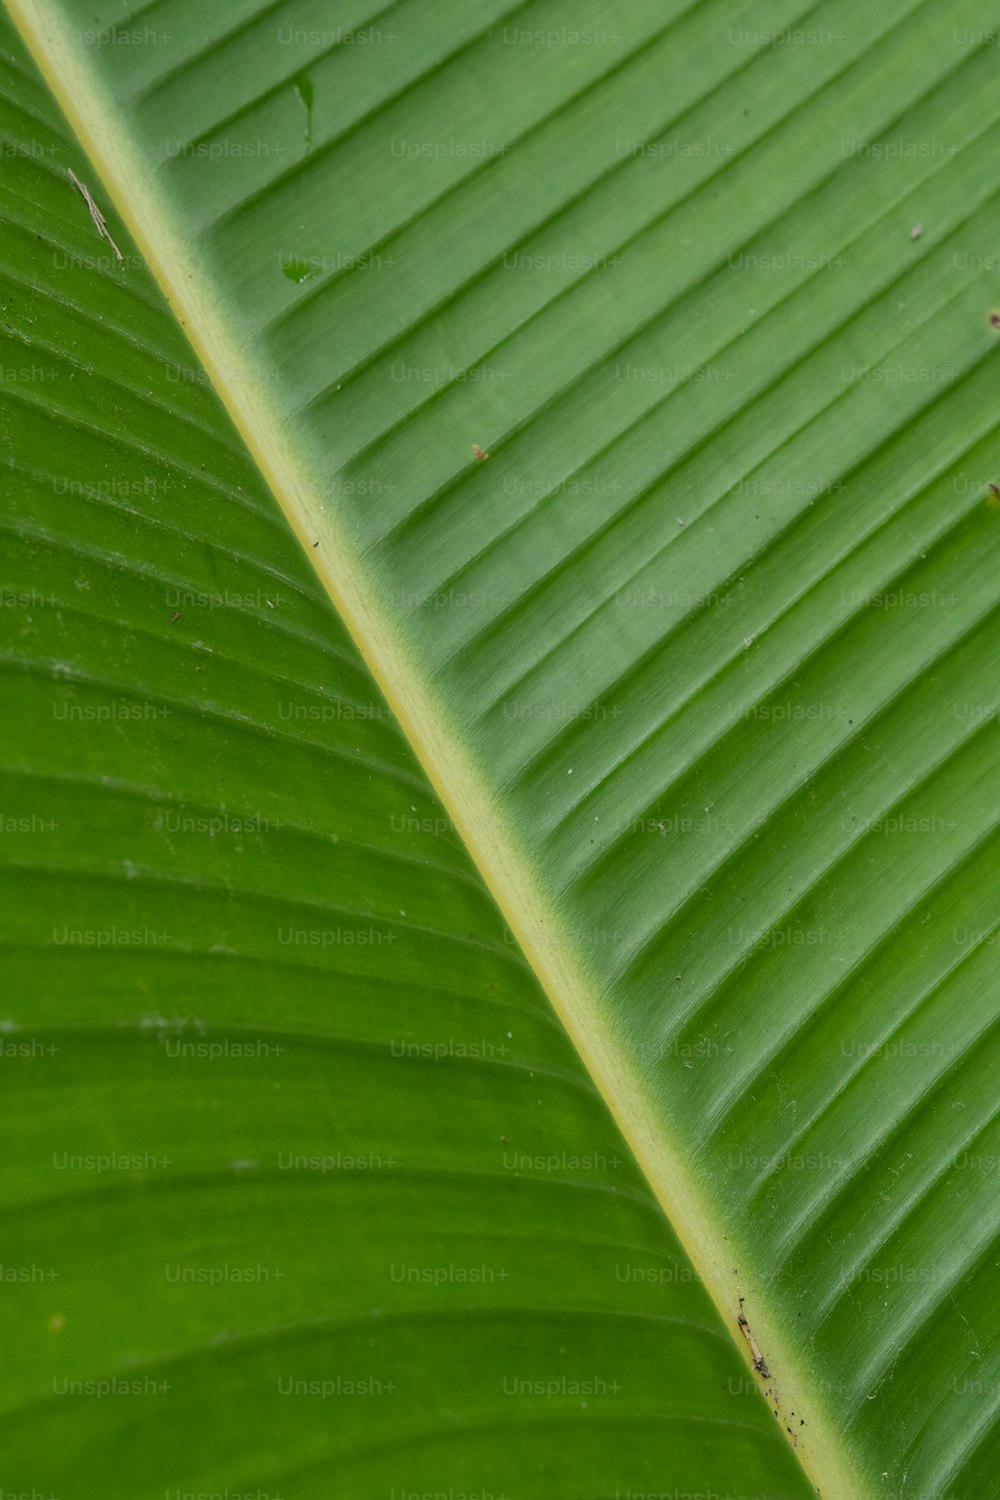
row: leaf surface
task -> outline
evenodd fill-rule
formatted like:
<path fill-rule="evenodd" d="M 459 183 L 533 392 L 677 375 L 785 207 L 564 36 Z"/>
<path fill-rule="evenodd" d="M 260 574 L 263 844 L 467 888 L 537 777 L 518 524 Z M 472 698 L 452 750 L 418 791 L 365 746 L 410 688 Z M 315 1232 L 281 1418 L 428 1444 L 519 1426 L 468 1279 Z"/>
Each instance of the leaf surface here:
<path fill-rule="evenodd" d="M 741 1489 L 774 1500 L 808 1491 L 730 1338 L 368 673 L 100 188 L 4 20 L 0 114 L 6 189 L 0 236 L 4 485 L 0 766 L 4 959 L 0 1289 L 7 1356 L 1 1378 L 5 1494 L 300 1496 L 536 1496 Z M 101 240 L 68 171 L 89 188 L 125 261 Z"/>
<path fill-rule="evenodd" d="M 11 8 L 566 1028 L 731 1330 L 742 1306 L 780 1418 L 823 1494 L 969 1496 L 995 1492 L 998 1304 L 990 1180 L 996 1166 L 996 600 L 995 270 L 996 48 L 982 1 L 750 5 L 736 20 L 724 4 L 358 5 L 329 22 L 310 4 L 103 6 L 95 24 L 142 28 L 140 44 L 81 42 L 94 6 L 17 0 Z"/>

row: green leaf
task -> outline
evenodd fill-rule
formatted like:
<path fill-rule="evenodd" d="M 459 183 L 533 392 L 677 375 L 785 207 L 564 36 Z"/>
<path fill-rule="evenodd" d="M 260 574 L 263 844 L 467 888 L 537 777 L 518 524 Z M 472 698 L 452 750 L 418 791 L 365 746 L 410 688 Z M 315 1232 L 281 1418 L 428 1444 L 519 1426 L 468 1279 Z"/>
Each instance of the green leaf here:
<path fill-rule="evenodd" d="M 67 799 L 48 861 L 35 829 L 17 871 L 15 974 L 38 1022 L 91 1036 L 89 1062 L 35 1067 L 60 1103 L 19 1130 L 12 1201 L 47 1204 L 47 1235 L 67 1239 L 70 1201 L 91 1217 L 73 1237 L 97 1258 L 188 1235 L 207 1253 L 269 1230 L 297 1250 L 298 1282 L 278 1295 L 168 1296 L 119 1324 L 96 1295 L 77 1370 L 177 1361 L 184 1394 L 148 1419 L 80 1410 L 79 1438 L 103 1485 L 112 1444 L 128 1492 L 265 1472 L 375 1496 L 395 1484 L 536 1493 L 798 1492 L 782 1428 L 823 1496 L 977 1497 L 997 1493 L 996 1061 L 997 445 L 994 416 L 996 35 L 982 0 L 791 3 L 604 3 L 408 0 L 379 8 L 234 0 L 221 13 L 178 0 L 131 6 L 13 0 L 11 10 L 101 177 L 72 156 L 122 246 L 116 205 L 300 541 L 298 554 L 129 252 L 120 266 L 55 163 L 12 157 L 23 185 L 5 250 L 12 329 L 76 368 L 46 390 L 11 382 L 31 421 L 9 429 L 23 578 L 59 603 L 18 615 L 17 795 Z M 637 1171 L 504 1178 L 499 1137 L 531 1156 L 614 1148 L 610 1110 L 700 1277 L 654 1295 L 608 1274 L 630 1244 L 675 1254 Z M 160 1128 L 186 1155 L 178 1186 L 137 1194 L 48 1185 L 39 1165 L 70 1114 L 91 1151 Z M 290 1416 L 270 1387 L 285 1341 L 318 1377 L 346 1350 L 384 1349 L 410 1385 L 394 1411 Z M 453 1237 L 481 1236 L 470 1261 L 496 1254 L 498 1220 L 522 1240 L 523 1289 L 385 1290 L 385 1263 L 457 1264 Z M 570 1351 L 626 1367 L 636 1390 L 617 1406 L 506 1402 L 497 1370 L 563 1368 Z M 287 1035 L 290 1071 L 174 1068 L 156 1040 L 200 1031 Z M 414 1163 L 334 1190 L 259 1171 L 265 1148 L 322 1152 L 335 1122 L 338 1146 Z M 75 928 L 161 922 L 171 941 L 134 952 L 43 951 L 54 908 Z M 484 1016 L 524 1051 L 396 1068 L 392 1039 L 484 1038 Z M 176 806 L 281 819 L 282 829 L 183 841 L 154 812 Z M 103 262 L 52 282 L 43 329 L 24 324 L 48 254 L 69 235 Z M 54 506 L 52 475 L 136 474 L 175 484 L 142 497 L 84 492 Z M 108 705 L 122 697 L 170 716 L 55 729 L 53 704 Z M 169 621 L 158 591 L 250 589 L 252 603 Z M 284 924 L 380 933 L 385 942 L 280 949 Z M 55 1356 L 37 1344 L 31 1451 L 61 1410 L 38 1394 Z M 778 1418 L 732 1387 L 729 1330 Z M 301 556 L 304 552 L 398 719 L 389 720 Z M 364 719 L 287 718 L 281 706 L 377 705 Z M 108 1086 L 116 1043 L 132 1085 Z"/>
<path fill-rule="evenodd" d="M 6 27 L 1 112 L 8 194 L 0 239 L 5 490 L 0 824 L 6 977 L 0 1024 L 4 1141 L 0 1286 L 10 1358 L 3 1363 L 4 1494 L 153 1497 L 197 1493 L 309 1496 L 546 1496 L 646 1492 L 799 1495 L 808 1490 L 718 1317 L 389 712 L 109 206 Z M 101 239 L 67 171 L 100 198 L 123 263 Z"/>

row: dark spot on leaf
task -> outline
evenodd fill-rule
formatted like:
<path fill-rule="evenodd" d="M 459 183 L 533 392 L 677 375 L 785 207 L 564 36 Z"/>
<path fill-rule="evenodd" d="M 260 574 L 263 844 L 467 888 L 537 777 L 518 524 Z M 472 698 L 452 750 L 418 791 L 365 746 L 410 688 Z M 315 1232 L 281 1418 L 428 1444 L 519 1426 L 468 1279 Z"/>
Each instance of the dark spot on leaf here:
<path fill-rule="evenodd" d="M 306 75 L 299 75 L 294 81 L 296 93 L 306 113 L 306 119 L 304 129 L 304 139 L 307 151 L 312 147 L 312 116 L 314 97 L 314 92 L 311 80 Z"/>
<path fill-rule="evenodd" d="M 320 274 L 318 265 L 309 262 L 301 259 L 294 259 L 282 262 L 282 270 L 287 279 L 300 284 L 315 277 Z"/>

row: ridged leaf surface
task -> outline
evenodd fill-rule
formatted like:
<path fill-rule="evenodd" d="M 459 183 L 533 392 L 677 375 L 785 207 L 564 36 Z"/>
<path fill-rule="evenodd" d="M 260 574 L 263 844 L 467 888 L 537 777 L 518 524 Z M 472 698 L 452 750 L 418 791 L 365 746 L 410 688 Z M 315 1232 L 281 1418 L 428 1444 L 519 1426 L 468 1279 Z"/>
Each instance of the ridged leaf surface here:
<path fill-rule="evenodd" d="M 155 514 L 208 580 L 295 577 L 295 601 L 226 648 L 238 665 L 219 674 L 224 634 L 248 626 L 239 610 L 199 627 L 182 656 L 165 645 L 183 624 L 104 621 L 103 692 L 140 680 L 154 696 L 200 652 L 215 709 L 182 716 L 167 738 L 202 777 L 229 767 L 229 739 L 216 714 L 268 726 L 245 765 L 294 820 L 294 842 L 260 858 L 261 902 L 329 901 L 312 823 L 325 796 L 346 826 L 326 854 L 362 916 L 381 901 L 420 919 L 422 960 L 437 977 L 503 962 L 547 1038 L 547 1011 L 503 934 L 505 921 L 594 1081 L 579 1097 L 610 1108 L 727 1325 L 744 1349 L 815 1485 L 827 1496 L 976 1497 L 997 1493 L 996 986 L 997 587 L 996 291 L 997 19 L 981 0 L 724 4 L 405 1 L 384 5 L 241 1 L 219 6 L 14 0 L 10 8 L 351 634 L 455 824 L 429 845 L 390 826 L 404 783 L 417 810 L 434 805 L 389 722 L 281 725 L 282 672 L 261 657 L 269 639 L 283 664 L 302 634 L 316 703 L 356 663 L 249 468 L 235 497 L 229 458 L 208 497 L 201 471 Z M 261 963 L 286 963 L 253 902 L 241 936 L 216 838 L 169 889 L 221 962 L 254 991 Z M 141 902 L 148 876 L 124 836 L 88 847 L 87 872 Z M 170 395 L 188 434 L 209 425 L 193 355 L 191 379 L 164 384 L 164 357 L 147 389 Z M 142 273 L 101 265 L 134 359 L 151 358 L 129 307 Z M 113 518 L 130 533 L 102 544 L 162 573 L 168 553 L 141 545 L 122 505 L 99 508 L 91 548 Z M 490 913 L 457 842 L 463 840 L 500 906 L 488 942 L 452 894 Z M 345 1118 L 386 1120 L 385 1095 L 360 1067 Z M 381 860 L 409 861 L 422 899 L 398 900 Z M 346 1053 L 314 1051 L 315 1087 L 333 1090 Z M 222 499 L 252 532 L 230 546 L 218 514 Z M 461 1068 L 466 1115 L 493 1107 Z M 440 1128 L 460 1156 L 473 1145 L 453 1114 Z M 385 966 L 397 1005 L 403 941 Z M 296 990 L 285 1002 L 306 1026 L 315 1011 Z M 455 983 L 478 1027 L 477 988 Z"/>

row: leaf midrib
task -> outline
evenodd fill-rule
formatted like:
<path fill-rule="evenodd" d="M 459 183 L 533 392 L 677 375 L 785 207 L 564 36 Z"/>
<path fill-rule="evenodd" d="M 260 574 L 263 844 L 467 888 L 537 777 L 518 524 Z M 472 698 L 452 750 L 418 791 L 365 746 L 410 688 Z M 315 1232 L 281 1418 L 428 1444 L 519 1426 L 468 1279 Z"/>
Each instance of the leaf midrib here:
<path fill-rule="evenodd" d="M 749 1370 L 754 1370 L 750 1349 L 735 1327 L 738 1294 L 747 1289 L 731 1263 L 735 1253 L 677 1146 L 668 1140 L 635 1068 L 619 1054 L 614 1037 L 602 1021 L 593 981 L 564 923 L 534 879 L 530 861 L 482 781 L 456 725 L 411 662 L 406 643 L 383 610 L 357 550 L 319 499 L 326 489 L 318 460 L 296 455 L 289 435 L 275 419 L 264 387 L 228 386 L 223 372 L 244 366 L 243 352 L 231 338 L 202 268 L 150 185 L 147 170 L 131 148 L 126 125 L 102 99 L 97 80 L 67 35 L 57 44 L 60 24 L 44 11 L 44 0 L 7 0 L 16 23 L 220 397 L 390 706 L 614 1119 L 624 1135 Z M 763 1298 L 756 1298 L 753 1325 L 770 1363 L 782 1370 L 781 1388 L 768 1391 L 777 1415 L 787 1407 L 806 1415 L 794 1448 L 808 1475 L 825 1494 L 861 1496 L 856 1468 L 836 1426 Z M 545 927 L 545 943 L 533 939 Z"/>

